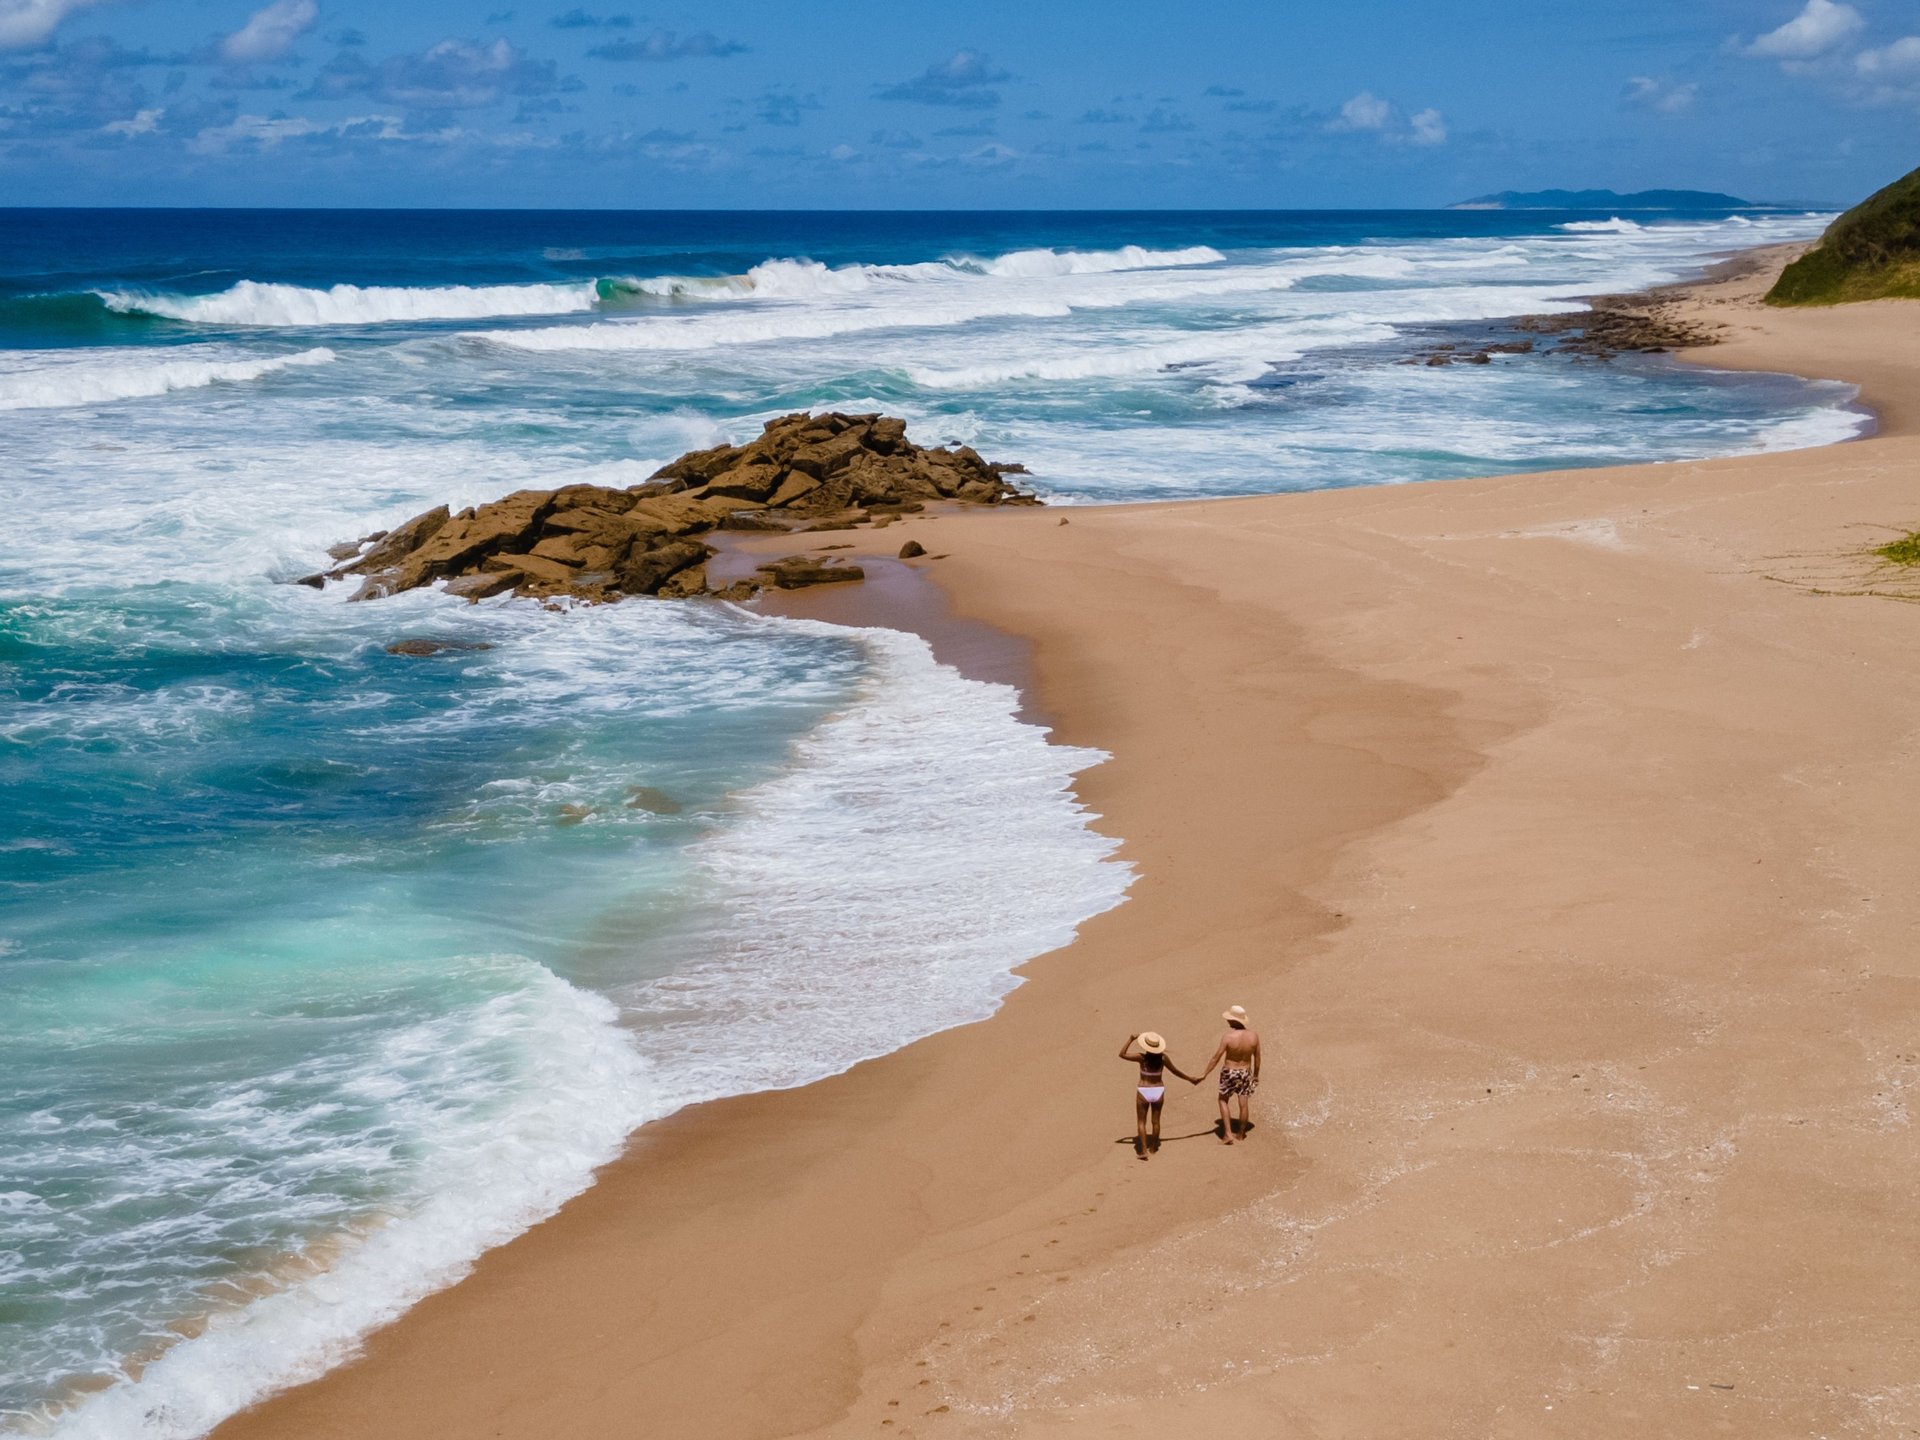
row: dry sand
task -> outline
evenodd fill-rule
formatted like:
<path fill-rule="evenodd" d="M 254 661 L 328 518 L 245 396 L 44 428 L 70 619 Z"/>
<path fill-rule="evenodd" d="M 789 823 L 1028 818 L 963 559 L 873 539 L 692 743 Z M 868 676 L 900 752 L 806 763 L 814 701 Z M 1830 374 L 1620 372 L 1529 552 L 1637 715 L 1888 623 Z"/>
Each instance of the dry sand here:
<path fill-rule="evenodd" d="M 1081 787 L 1141 873 L 1130 902 L 1036 963 L 1001 1013 L 805 1090 L 711 1104 L 644 1131 L 594 1189 L 370 1342 L 364 1360 L 224 1426 L 222 1440 L 364 1437 L 1197 1436 L 1217 1426 L 1300 1437 L 1894 1436 L 1920 1433 L 1920 1153 L 1909 1111 L 1920 1097 L 1920 903 L 1913 886 L 1920 780 L 1920 606 L 1861 592 L 1920 592 L 1864 555 L 1874 541 L 1920 524 L 1920 306 L 1900 301 L 1797 314 L 1758 310 L 1752 274 L 1707 287 L 1691 304 L 1736 333 L 1703 361 L 1854 380 L 1883 421 L 1872 440 L 1788 455 L 1175 505 L 917 518 L 860 543 L 923 539 L 957 613 L 1029 640 L 1037 702 L 1066 738 L 1114 753 Z M 1162 1029 L 1182 1064 L 1204 1062 L 1229 1000 L 1253 1011 L 1268 1052 L 1252 1142 L 1226 1149 L 1211 1136 L 1211 1088 L 1171 1092 L 1161 1155 L 1134 1159 L 1129 1071 L 1112 1054 L 1129 1030 Z"/>

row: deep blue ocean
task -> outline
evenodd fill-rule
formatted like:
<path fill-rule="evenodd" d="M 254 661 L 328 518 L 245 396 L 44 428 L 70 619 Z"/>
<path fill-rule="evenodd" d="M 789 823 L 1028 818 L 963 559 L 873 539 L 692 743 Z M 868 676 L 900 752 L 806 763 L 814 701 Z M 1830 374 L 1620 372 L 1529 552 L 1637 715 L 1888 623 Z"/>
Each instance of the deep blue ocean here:
<path fill-rule="evenodd" d="M 944 670 L 917 639 L 659 601 L 560 613 L 508 600 L 472 606 L 426 591 L 363 606 L 286 582 L 323 566 L 325 548 L 426 509 L 579 480 L 634 484 L 684 449 L 748 437 L 770 416 L 815 406 L 902 414 L 913 436 L 1023 463 L 1055 504 L 1252 493 L 1747 452 L 1837 442 L 1864 424 L 1845 386 L 1623 358 L 1605 364 L 1542 351 L 1469 367 L 1402 364 L 1430 344 L 1508 335 L 1505 319 L 1690 274 L 1730 248 L 1816 235 L 1821 215 L 1598 216 L 1545 213 L 729 214 L 0 211 L 0 930 L 0 1430 L 110 1437 L 194 1436 L 266 1391 L 336 1364 L 364 1334 L 578 1191 L 635 1126 L 702 1098 L 807 1081 L 995 1008 L 1017 966 L 1122 898 L 1128 878 L 1073 800 L 1072 775 L 1101 757 L 1048 744 L 1007 691 Z M 420 635 L 482 646 L 411 659 L 385 647 Z M 724 1056 L 704 1042 L 719 1016 L 730 1028 Z"/>

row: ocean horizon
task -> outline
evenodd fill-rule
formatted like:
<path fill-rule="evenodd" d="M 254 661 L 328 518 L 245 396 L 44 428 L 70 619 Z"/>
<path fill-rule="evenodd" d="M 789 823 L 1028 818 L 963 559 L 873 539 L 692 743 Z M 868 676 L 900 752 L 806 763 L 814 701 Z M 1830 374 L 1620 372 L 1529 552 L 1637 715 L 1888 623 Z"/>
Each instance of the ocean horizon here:
<path fill-rule="evenodd" d="M 1074 794 L 1074 776 L 1104 758 L 1020 719 L 1018 694 L 942 667 L 917 637 L 776 618 L 734 606 L 644 600 L 559 612 L 507 598 L 474 606 L 426 589 L 367 605 L 296 584 L 342 543 L 429 508 L 574 482 L 632 486 L 687 449 L 742 440 L 792 410 L 885 411 L 923 444 L 963 443 L 1010 463 L 1054 506 L 1264 494 L 1758 453 L 1839 443 L 1870 424 L 1845 384 L 1562 350 L 1512 322 L 1693 275 L 1735 249 L 1815 238 L 1828 215 L 1510 211 L 561 211 L 0 209 L 0 572 L 0 764 L 14 808 L 0 864 L 0 1427 L 31 1435 L 187 1438 L 270 1392 L 339 1364 L 361 1337 L 578 1193 L 638 1126 L 705 1099 L 804 1084 L 995 1010 L 1027 962 L 1124 899 L 1131 875 Z M 415 659 L 387 647 L 422 635 L 468 647 Z M 1484 364 L 1425 364 L 1440 349 L 1492 346 Z M 705 1037 L 724 1017 L 740 1043 L 716 1057 Z"/>

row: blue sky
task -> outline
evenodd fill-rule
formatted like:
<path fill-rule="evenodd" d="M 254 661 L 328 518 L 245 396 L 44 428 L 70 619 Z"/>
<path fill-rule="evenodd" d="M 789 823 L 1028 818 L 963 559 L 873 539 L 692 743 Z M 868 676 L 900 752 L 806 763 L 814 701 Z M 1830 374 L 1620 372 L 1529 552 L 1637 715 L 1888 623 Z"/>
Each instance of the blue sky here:
<path fill-rule="evenodd" d="M 678 8 L 564 0 L 0 0 L 0 199 L 9 204 L 242 204 L 659 207 L 1425 207 L 1503 188 L 1681 186 L 1787 201 L 1850 200 L 1920 163 L 1920 0 L 1349 0 L 1343 4 L 1027 0 L 1023 3 L 737 3 Z"/>

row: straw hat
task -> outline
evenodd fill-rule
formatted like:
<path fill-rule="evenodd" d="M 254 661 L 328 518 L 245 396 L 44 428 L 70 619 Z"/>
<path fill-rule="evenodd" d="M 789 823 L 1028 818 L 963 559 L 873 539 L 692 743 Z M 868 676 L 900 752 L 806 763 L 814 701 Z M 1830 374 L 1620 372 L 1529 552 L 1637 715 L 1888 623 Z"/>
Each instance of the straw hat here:
<path fill-rule="evenodd" d="M 1245 1028 L 1251 1028 L 1250 1023 L 1246 1010 L 1241 1006 L 1236 1004 L 1229 1007 L 1223 1012 L 1222 1018 L 1230 1023 L 1237 1024 Z"/>
<path fill-rule="evenodd" d="M 1146 1054 L 1158 1055 L 1166 1053 L 1166 1043 L 1161 1035 L 1155 1032 L 1145 1032 L 1136 1038 L 1139 1048 Z"/>

